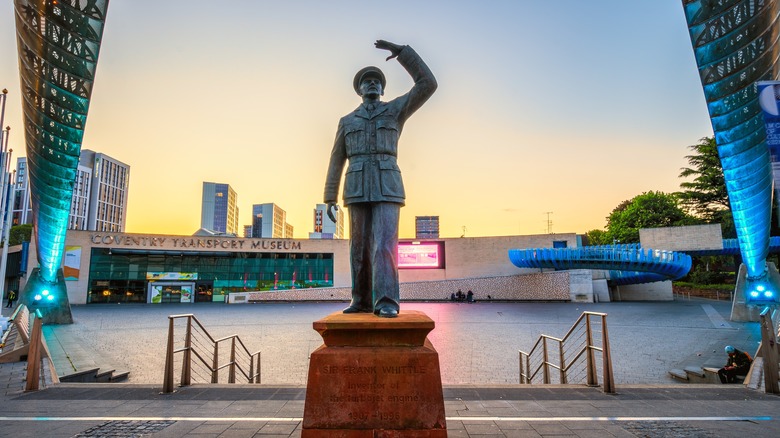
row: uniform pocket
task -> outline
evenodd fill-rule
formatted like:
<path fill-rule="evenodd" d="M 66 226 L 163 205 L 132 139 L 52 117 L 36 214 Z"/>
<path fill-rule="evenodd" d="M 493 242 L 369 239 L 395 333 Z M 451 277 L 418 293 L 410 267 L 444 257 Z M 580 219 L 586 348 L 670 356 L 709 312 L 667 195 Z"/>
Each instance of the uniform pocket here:
<path fill-rule="evenodd" d="M 397 151 L 397 145 L 399 137 L 399 129 L 397 121 L 391 118 L 384 118 L 376 121 L 376 133 L 377 139 L 376 144 L 377 152 L 387 154 L 396 155 Z"/>
<path fill-rule="evenodd" d="M 348 156 L 357 154 L 366 153 L 367 149 L 365 135 L 365 131 L 361 125 L 352 125 L 345 127 L 344 137 L 345 136 L 346 151 Z"/>
<path fill-rule="evenodd" d="M 405 198 L 405 193 L 400 170 L 395 162 L 388 160 L 379 161 L 381 194 L 387 196 L 401 198 Z"/>
<path fill-rule="evenodd" d="M 359 162 L 350 164 L 345 175 L 345 181 L 343 197 L 346 200 L 353 198 L 358 198 L 363 196 L 363 181 L 364 177 L 363 166 L 364 162 Z"/>

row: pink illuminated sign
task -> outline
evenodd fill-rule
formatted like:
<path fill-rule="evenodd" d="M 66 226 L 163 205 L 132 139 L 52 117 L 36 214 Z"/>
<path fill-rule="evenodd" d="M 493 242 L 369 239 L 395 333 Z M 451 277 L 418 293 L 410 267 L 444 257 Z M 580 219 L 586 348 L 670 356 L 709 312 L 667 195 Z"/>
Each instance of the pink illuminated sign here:
<path fill-rule="evenodd" d="M 398 268 L 429 268 L 440 269 L 444 267 L 443 258 L 443 242 L 399 242 L 398 251 Z"/>

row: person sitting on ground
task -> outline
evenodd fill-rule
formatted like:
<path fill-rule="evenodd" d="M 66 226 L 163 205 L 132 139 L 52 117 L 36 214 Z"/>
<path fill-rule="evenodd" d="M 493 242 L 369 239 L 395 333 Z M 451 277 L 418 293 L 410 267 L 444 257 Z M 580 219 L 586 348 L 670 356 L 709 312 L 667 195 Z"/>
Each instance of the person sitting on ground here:
<path fill-rule="evenodd" d="M 474 297 L 474 295 L 472 291 L 470 290 L 469 289 L 466 295 L 466 301 L 470 303 L 473 303 L 474 301 L 473 295 Z"/>
<path fill-rule="evenodd" d="M 455 293 L 452 293 L 450 297 L 450 300 L 454 302 L 455 300 L 456 302 L 456 297 Z"/>
<path fill-rule="evenodd" d="M 722 383 L 740 383 L 737 378 L 737 376 L 745 376 L 749 371 L 752 359 L 748 353 L 739 350 L 730 345 L 725 347 L 725 351 L 728 356 L 727 362 L 725 366 L 717 371 L 721 382 Z"/>

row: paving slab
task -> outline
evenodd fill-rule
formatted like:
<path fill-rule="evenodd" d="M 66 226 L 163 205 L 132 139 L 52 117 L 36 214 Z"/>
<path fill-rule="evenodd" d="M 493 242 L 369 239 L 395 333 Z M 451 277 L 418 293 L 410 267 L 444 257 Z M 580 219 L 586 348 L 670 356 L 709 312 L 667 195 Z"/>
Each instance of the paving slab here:
<path fill-rule="evenodd" d="M 673 382 L 666 374 L 667 368 L 697 365 L 696 360 L 714 360 L 725 344 L 735 344 L 750 352 L 759 339 L 757 324 L 728 322 L 729 303 L 695 300 L 665 303 L 482 303 L 466 305 L 447 303 L 405 303 L 406 308 L 424 311 L 437 323 L 429 338 L 440 353 L 449 437 L 524 437 L 528 436 L 625 437 L 749 436 L 753 438 L 780 436 L 780 397 L 749 390 L 739 385 L 693 385 Z M 300 437 L 308 355 L 322 343 L 311 322 L 343 307 L 336 303 L 274 304 L 235 306 L 208 304 L 187 306 L 216 337 L 238 333 L 251 349 L 263 350 L 263 385 L 196 385 L 179 388 L 172 394 L 160 394 L 168 314 L 184 313 L 183 306 L 74 306 L 75 324 L 50 328 L 66 357 L 68 345 L 82 345 L 71 349 L 132 371 L 129 384 L 58 384 L 37 392 L 23 393 L 24 365 L 0 365 L 0 431 L 16 437 L 35 436 L 137 436 L 173 437 L 184 436 L 271 436 Z M 604 394 L 598 387 L 517 384 L 517 350 L 530 348 L 540 333 L 561 336 L 584 310 L 608 313 L 617 394 Z"/>

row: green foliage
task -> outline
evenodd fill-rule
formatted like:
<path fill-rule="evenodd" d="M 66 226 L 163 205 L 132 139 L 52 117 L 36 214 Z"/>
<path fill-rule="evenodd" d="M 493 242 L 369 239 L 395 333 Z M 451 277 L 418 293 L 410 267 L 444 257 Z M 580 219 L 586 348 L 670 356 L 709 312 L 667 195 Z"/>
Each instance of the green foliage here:
<path fill-rule="evenodd" d="M 593 229 L 585 233 L 586 241 L 586 246 L 590 246 L 610 244 L 613 242 L 608 238 L 606 231 L 597 229 Z"/>
<path fill-rule="evenodd" d="M 673 285 L 685 288 L 691 288 L 709 290 L 716 290 L 728 292 L 734 290 L 734 284 L 700 284 L 692 282 L 684 281 L 675 281 Z"/>
<path fill-rule="evenodd" d="M 688 278 L 690 282 L 701 285 L 707 285 L 726 284 L 731 273 L 714 271 L 696 270 L 688 273 Z"/>
<path fill-rule="evenodd" d="M 30 242 L 31 238 L 32 230 L 32 225 L 28 224 L 21 224 L 23 225 L 12 226 L 9 232 L 9 246 L 19 245 L 23 242 Z"/>
<path fill-rule="evenodd" d="M 708 223 L 722 223 L 723 234 L 725 238 L 736 237 L 725 180 L 717 147 L 714 137 L 704 137 L 696 144 L 689 146 L 693 153 L 685 157 L 690 165 L 681 169 L 680 178 L 693 178 L 680 184 L 681 191 L 676 193 L 682 206 L 693 215 Z"/>
<path fill-rule="evenodd" d="M 650 228 L 689 225 L 700 223 L 700 221 L 684 212 L 679 206 L 675 195 L 660 192 L 648 191 L 618 205 L 607 218 L 607 235 L 609 242 L 616 241 L 623 243 L 639 243 L 639 229 L 644 228 Z"/>
<path fill-rule="evenodd" d="M 694 256 L 692 269 L 682 280 L 686 282 L 690 282 L 699 286 L 704 285 L 714 285 L 731 284 L 733 286 L 736 280 L 735 275 L 735 262 L 733 256 Z"/>

